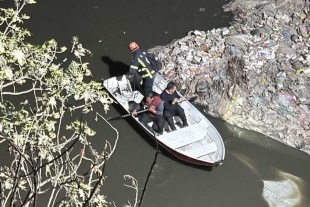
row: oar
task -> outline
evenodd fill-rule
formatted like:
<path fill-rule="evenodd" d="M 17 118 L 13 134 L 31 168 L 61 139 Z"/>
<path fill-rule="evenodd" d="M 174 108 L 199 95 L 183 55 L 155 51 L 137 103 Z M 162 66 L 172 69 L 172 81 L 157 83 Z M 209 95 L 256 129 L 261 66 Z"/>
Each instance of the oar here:
<path fill-rule="evenodd" d="M 131 113 L 128 114 L 116 117 L 112 117 L 105 119 L 108 121 L 112 120 L 121 119 L 126 117 L 131 116 Z M 145 110 L 137 111 L 137 114 L 142 113 L 148 111 L 148 109 L 143 109 Z"/>

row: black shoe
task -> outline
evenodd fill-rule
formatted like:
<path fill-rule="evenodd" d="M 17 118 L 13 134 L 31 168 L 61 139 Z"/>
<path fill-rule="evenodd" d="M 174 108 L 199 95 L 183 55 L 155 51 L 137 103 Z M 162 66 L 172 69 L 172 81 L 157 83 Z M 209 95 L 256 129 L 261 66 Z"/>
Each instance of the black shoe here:
<path fill-rule="evenodd" d="M 182 128 L 189 126 L 187 123 L 185 124 L 183 124 Z"/>
<path fill-rule="evenodd" d="M 171 130 L 169 129 L 165 131 L 169 133 L 170 132 L 176 131 L 176 128 L 172 129 Z"/>
<path fill-rule="evenodd" d="M 159 136 L 163 135 L 163 132 L 159 133 L 160 132 L 153 131 L 154 135 L 155 136 Z"/>
<path fill-rule="evenodd" d="M 165 129 L 166 132 L 171 132 L 171 130 L 169 129 Z"/>

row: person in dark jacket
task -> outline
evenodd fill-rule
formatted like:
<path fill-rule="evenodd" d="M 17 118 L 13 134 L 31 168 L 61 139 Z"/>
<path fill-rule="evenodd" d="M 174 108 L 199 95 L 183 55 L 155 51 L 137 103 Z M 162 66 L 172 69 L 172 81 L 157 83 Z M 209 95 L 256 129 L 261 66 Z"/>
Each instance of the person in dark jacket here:
<path fill-rule="evenodd" d="M 133 54 L 132 59 L 132 63 L 129 69 L 129 73 L 134 74 L 138 74 L 143 80 L 142 87 L 144 91 L 145 94 L 152 91 L 153 84 L 155 72 L 156 72 L 152 67 L 150 63 L 150 62 L 146 56 L 148 52 L 139 49 L 139 45 L 135 42 L 131 42 L 129 45 L 129 49 L 132 53 Z M 133 81 L 136 82 L 136 81 L 137 80 Z"/>
<path fill-rule="evenodd" d="M 155 123 L 157 129 L 156 131 L 161 135 L 163 134 L 163 130 L 165 123 L 165 119 L 163 116 L 163 110 L 164 108 L 162 100 L 158 96 L 154 96 L 153 92 L 148 92 L 145 96 L 141 103 L 142 107 L 148 109 L 148 112 L 142 114 L 142 115 L 139 119 L 139 120 L 146 128 L 152 132 L 152 128 L 147 124 L 152 121 Z M 141 105 L 137 105 L 137 107 L 132 111 L 132 115 L 136 116 L 137 115 L 137 111 L 141 109 Z"/>
<path fill-rule="evenodd" d="M 175 124 L 174 124 L 173 120 L 173 116 L 179 116 L 182 121 L 183 125 L 183 127 L 188 126 L 187 120 L 183 109 L 178 103 L 179 101 L 183 101 L 186 99 L 185 98 L 180 96 L 176 91 L 176 84 L 173 82 L 169 82 L 167 85 L 166 89 L 162 92 L 161 97 L 164 103 L 164 116 L 167 121 L 169 126 L 172 131 L 176 130 Z"/>

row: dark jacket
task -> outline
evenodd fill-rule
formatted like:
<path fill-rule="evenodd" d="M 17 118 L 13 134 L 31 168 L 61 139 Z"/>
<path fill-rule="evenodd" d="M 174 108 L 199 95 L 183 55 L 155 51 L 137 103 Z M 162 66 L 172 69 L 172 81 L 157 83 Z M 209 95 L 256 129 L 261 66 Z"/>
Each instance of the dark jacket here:
<path fill-rule="evenodd" d="M 132 63 L 129 70 L 130 73 L 137 73 L 143 78 L 148 78 L 153 79 L 153 76 L 155 72 L 155 70 L 153 70 L 150 64 L 150 62 L 146 56 L 147 52 L 139 49 L 133 52 Z"/>
<path fill-rule="evenodd" d="M 178 106 L 178 104 L 177 103 L 173 104 L 172 103 L 172 102 L 175 98 L 180 99 L 181 97 L 177 94 L 176 90 L 173 94 L 168 94 L 165 89 L 161 94 L 161 98 L 164 103 L 164 110 L 170 111 L 176 109 L 174 108 Z"/>

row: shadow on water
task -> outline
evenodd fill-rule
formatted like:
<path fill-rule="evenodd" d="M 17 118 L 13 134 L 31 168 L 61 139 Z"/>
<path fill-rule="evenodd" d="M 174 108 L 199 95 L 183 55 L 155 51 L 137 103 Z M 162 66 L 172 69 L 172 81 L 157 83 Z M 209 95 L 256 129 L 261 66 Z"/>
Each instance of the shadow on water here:
<path fill-rule="evenodd" d="M 129 65 L 126 64 L 120 61 L 115 61 L 111 58 L 107 56 L 103 56 L 102 55 L 101 60 L 108 65 L 109 69 L 109 75 L 112 77 L 116 76 L 120 76 L 124 74 L 128 73 L 129 69 Z"/>
<path fill-rule="evenodd" d="M 108 65 L 109 69 L 109 73 L 110 77 L 115 77 L 120 78 L 125 74 L 129 75 L 133 81 L 131 81 L 131 86 L 133 90 L 138 90 L 141 92 L 140 82 L 142 81 L 141 75 L 140 77 L 138 74 L 132 75 L 134 74 L 129 74 L 129 68 L 130 66 L 120 61 L 113 61 L 112 58 L 111 58 L 107 56 L 103 56 L 102 55 L 101 60 Z"/>

